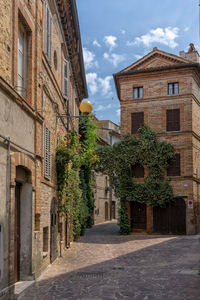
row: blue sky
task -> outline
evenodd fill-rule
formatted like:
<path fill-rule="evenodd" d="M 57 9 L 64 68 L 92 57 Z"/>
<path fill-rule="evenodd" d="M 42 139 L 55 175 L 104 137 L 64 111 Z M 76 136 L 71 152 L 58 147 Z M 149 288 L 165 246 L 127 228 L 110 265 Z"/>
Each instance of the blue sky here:
<path fill-rule="evenodd" d="M 190 43 L 194 43 L 199 52 L 200 48 L 199 33 L 199 8 L 198 6 L 199 0 L 76 0 L 77 4 L 84 56 L 86 76 L 88 85 L 89 99 L 93 105 L 93 110 L 99 119 L 109 119 L 118 124 L 120 119 L 119 102 L 116 93 L 112 74 L 118 72 L 149 52 L 156 46 L 160 49 L 171 53 L 178 54 L 180 50 L 187 50 Z"/>

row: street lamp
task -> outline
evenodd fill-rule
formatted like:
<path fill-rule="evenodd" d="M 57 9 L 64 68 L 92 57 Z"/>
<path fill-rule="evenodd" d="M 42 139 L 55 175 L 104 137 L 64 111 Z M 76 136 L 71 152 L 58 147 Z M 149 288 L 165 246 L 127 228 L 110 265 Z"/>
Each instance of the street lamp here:
<path fill-rule="evenodd" d="M 79 107 L 82 114 L 83 112 L 83 115 L 73 116 L 68 112 L 67 114 L 59 114 L 58 112 L 57 117 L 57 118 L 61 118 L 60 119 L 63 123 L 63 118 L 66 118 L 67 120 L 67 131 L 69 128 L 69 119 L 72 118 L 76 119 L 80 118 L 84 115 L 86 115 L 90 114 L 93 108 L 92 104 L 89 101 L 85 100 L 80 103 L 80 107 Z"/>
<path fill-rule="evenodd" d="M 91 113 L 92 109 L 93 109 L 92 105 L 89 101 L 85 100 L 81 102 L 80 107 L 80 111 L 85 114 L 87 114 Z"/>

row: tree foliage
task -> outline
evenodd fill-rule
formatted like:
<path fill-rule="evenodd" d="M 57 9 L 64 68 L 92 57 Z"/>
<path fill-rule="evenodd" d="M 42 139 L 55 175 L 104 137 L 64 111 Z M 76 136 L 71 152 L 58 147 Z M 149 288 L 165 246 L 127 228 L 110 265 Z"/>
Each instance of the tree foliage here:
<path fill-rule="evenodd" d="M 123 230 L 125 223 L 126 210 L 124 204 L 125 202 L 136 201 L 142 203 L 146 203 L 147 205 L 164 207 L 173 197 L 173 192 L 169 183 L 165 177 L 165 173 L 169 160 L 174 158 L 174 150 L 172 145 L 166 141 L 160 142 L 156 133 L 147 126 L 145 125 L 138 130 L 138 136 L 132 136 L 129 134 L 125 135 L 120 142 L 114 144 L 112 147 L 108 146 L 99 148 L 97 153 L 99 157 L 99 160 L 96 164 L 96 171 L 101 172 L 109 176 L 111 184 L 115 191 L 115 195 L 121 200 L 120 223 L 120 233 L 127 233 L 127 230 Z M 132 168 L 135 164 L 140 164 L 146 169 L 148 173 L 143 182 L 136 182 L 133 177 Z"/>

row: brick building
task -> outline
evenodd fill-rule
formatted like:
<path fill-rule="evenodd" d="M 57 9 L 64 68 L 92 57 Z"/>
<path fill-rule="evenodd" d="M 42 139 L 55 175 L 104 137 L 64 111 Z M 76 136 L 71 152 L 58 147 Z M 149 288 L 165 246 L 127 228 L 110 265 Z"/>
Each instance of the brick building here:
<path fill-rule="evenodd" d="M 94 191 L 95 206 L 94 213 L 94 223 L 97 224 L 102 223 L 109 220 L 116 219 L 118 215 L 118 208 L 119 200 L 115 197 L 114 192 L 110 185 L 108 176 L 100 173 L 95 173 L 94 178 L 95 178 L 93 191 Z M 120 141 L 120 127 L 116 124 L 109 120 L 96 120 L 96 123 L 99 128 L 98 131 L 99 141 L 97 142 L 101 145 L 106 146 L 110 145 L 111 146 L 116 142 Z"/>
<path fill-rule="evenodd" d="M 12 299 L 15 282 L 34 280 L 64 249 L 67 244 L 68 223 L 57 213 L 58 203 L 56 176 L 55 155 L 57 140 L 57 131 L 61 130 L 64 133 L 73 126 L 78 130 L 78 124 L 72 116 L 79 114 L 79 104 L 82 99 L 87 97 L 87 89 L 83 62 L 81 41 L 75 0 L 56 1 L 0 0 L 0 26 L 1 30 L 0 39 L 0 179 L 0 197 L 1 201 L 0 222 L 0 299 Z"/>
<path fill-rule="evenodd" d="M 194 234 L 199 231 L 199 210 L 200 158 L 200 79 L 199 54 L 191 43 L 188 52 L 181 51 L 179 56 L 162 51 L 155 48 L 149 53 L 128 67 L 118 73 L 114 74 L 115 83 L 121 107 L 121 131 L 122 135 L 128 133 L 135 135 L 139 127 L 144 123 L 148 125 L 156 132 L 161 140 L 166 140 L 174 145 L 176 157 L 175 161 L 170 164 L 166 174 L 174 191 L 175 199 L 164 209 L 147 207 L 138 203 L 132 203 L 128 205 L 129 214 L 132 220 L 132 226 L 133 230 L 147 230 L 148 232 L 175 233 L 181 233 Z M 146 174 L 140 165 L 135 176 L 139 181 Z"/>

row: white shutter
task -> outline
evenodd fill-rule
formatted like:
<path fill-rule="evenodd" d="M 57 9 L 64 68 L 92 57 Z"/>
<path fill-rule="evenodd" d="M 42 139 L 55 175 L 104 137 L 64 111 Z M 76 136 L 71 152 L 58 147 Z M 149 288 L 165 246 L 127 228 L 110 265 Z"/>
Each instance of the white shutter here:
<path fill-rule="evenodd" d="M 69 62 L 66 60 L 64 60 L 63 67 L 63 94 L 65 98 L 66 96 L 69 100 Z"/>
<path fill-rule="evenodd" d="M 46 126 L 45 128 L 45 138 L 44 136 L 45 140 L 44 147 L 45 147 L 44 152 L 44 175 L 46 178 L 50 178 L 50 171 L 51 167 L 50 162 L 50 132 L 48 128 Z"/>

